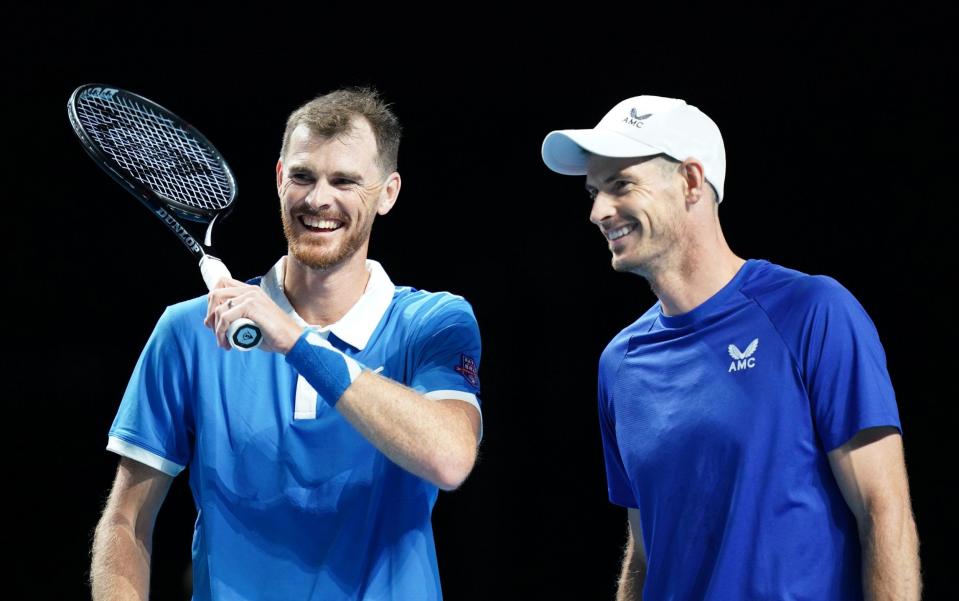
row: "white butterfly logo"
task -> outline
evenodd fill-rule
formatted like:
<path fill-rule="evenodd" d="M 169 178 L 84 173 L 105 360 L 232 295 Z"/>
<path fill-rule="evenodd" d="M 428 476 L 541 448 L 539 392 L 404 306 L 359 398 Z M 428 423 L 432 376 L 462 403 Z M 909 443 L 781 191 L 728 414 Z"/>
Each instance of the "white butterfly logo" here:
<path fill-rule="evenodd" d="M 759 344 L 759 340 L 757 337 L 748 345 L 745 351 L 740 351 L 738 347 L 732 344 L 728 345 L 728 351 L 730 356 L 735 360 L 747 359 L 753 355 L 757 349 Z"/>

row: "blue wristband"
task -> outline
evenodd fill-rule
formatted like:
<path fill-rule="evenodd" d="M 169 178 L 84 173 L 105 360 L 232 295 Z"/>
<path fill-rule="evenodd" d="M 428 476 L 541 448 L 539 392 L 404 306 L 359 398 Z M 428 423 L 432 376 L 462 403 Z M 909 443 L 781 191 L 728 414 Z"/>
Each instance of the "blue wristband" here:
<path fill-rule="evenodd" d="M 335 406 L 346 390 L 360 374 L 363 368 L 359 363 L 332 346 L 323 336 L 311 330 L 307 329 L 286 355 L 286 360 L 319 394 L 330 406 Z"/>

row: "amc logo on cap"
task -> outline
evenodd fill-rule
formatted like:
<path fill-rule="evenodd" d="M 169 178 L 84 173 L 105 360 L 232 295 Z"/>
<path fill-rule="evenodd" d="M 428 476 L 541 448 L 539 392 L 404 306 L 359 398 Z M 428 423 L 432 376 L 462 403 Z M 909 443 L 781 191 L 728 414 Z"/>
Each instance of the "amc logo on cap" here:
<path fill-rule="evenodd" d="M 638 115 L 635 108 L 630 108 L 630 116 L 623 118 L 623 123 L 634 126 L 640 128 L 644 126 L 644 120 L 651 116 L 653 113 L 642 114 L 644 115 Z"/>

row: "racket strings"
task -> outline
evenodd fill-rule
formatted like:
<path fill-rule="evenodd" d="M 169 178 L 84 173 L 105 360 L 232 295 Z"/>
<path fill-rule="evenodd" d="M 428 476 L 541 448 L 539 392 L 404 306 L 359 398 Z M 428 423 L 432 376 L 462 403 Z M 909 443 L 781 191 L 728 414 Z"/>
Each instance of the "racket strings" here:
<path fill-rule="evenodd" d="M 76 106 L 77 117 L 90 136 L 99 144 L 102 149 L 133 177 L 159 194 L 190 207 L 205 211 L 215 211 L 227 208 L 235 195 L 232 181 L 215 152 L 168 117 L 118 93 L 111 99 L 89 96 L 81 97 Z"/>

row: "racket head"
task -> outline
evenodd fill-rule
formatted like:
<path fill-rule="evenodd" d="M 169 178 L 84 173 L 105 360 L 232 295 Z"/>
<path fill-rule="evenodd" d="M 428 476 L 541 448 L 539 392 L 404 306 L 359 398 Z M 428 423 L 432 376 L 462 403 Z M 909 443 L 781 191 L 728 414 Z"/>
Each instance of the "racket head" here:
<path fill-rule="evenodd" d="M 92 159 L 122 186 L 153 210 L 160 203 L 185 219 L 206 223 L 218 215 L 225 216 L 231 209 L 237 195 L 236 180 L 230 168 L 217 149 L 198 130 L 169 110 L 146 98 L 125 90 L 100 84 L 86 84 L 76 88 L 67 102 L 68 116 L 73 130 Z"/>

